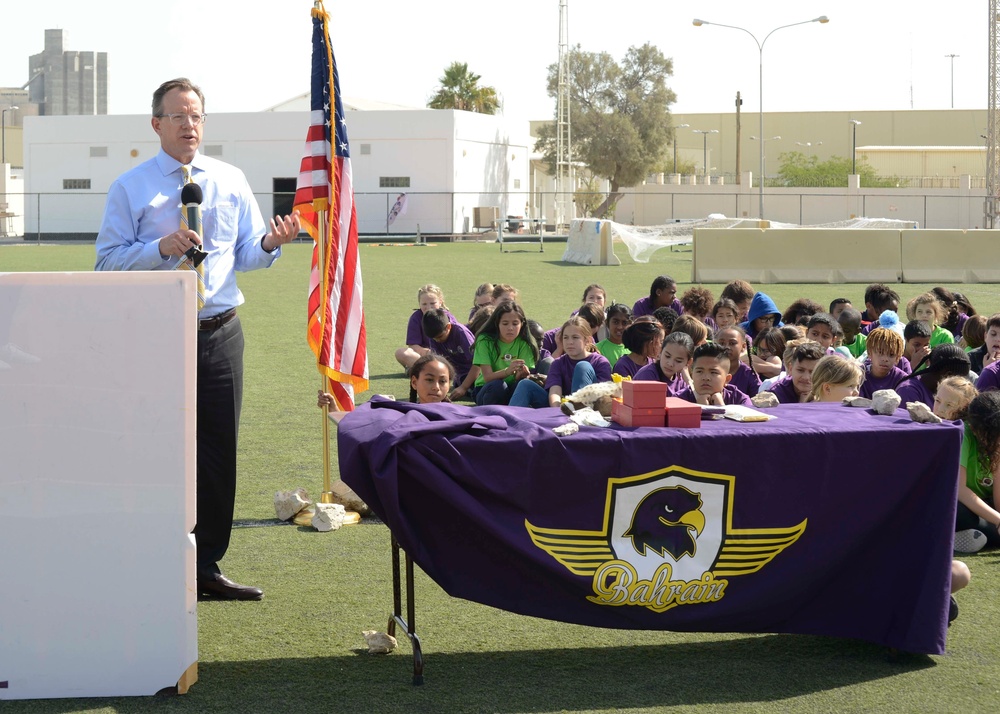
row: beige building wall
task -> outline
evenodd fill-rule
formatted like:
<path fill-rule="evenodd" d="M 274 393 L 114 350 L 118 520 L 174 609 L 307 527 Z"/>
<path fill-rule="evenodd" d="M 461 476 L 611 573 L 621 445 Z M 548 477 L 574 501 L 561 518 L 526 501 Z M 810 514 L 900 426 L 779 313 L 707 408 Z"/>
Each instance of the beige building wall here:
<path fill-rule="evenodd" d="M 857 128 L 857 147 L 961 147 L 963 151 L 983 144 L 987 126 L 986 110 L 918 110 L 839 112 L 765 112 L 763 136 L 767 139 L 778 135 L 782 139 L 766 142 L 766 164 L 768 177 L 778 170 L 780 153 L 799 151 L 807 155 L 816 155 L 821 162 L 833 156 L 850 158 L 852 149 L 853 119 L 862 122 Z M 700 171 L 703 137 L 692 130 L 719 130 L 718 134 L 707 135 L 711 166 L 715 166 L 720 174 L 736 174 L 737 138 L 737 114 L 731 113 L 673 114 L 673 125 L 689 124 L 688 128 L 677 129 L 678 156 L 696 156 Z M 741 169 L 759 175 L 759 143 L 749 138 L 760 134 L 759 113 L 743 111 L 739 116 Z"/>

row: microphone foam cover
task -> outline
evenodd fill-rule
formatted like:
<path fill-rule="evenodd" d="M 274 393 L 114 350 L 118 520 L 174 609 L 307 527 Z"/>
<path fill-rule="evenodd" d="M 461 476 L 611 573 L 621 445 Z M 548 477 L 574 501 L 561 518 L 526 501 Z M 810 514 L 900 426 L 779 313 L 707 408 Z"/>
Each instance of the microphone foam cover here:
<path fill-rule="evenodd" d="M 184 185 L 182 189 L 181 198 L 181 203 L 185 205 L 192 204 L 201 204 L 204 198 L 203 191 L 200 185 L 192 182 Z"/>

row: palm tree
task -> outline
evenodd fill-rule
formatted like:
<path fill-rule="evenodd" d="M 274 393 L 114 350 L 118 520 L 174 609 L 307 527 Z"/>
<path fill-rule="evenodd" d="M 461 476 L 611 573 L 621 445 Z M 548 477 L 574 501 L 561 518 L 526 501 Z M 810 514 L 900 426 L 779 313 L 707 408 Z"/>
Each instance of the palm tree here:
<path fill-rule="evenodd" d="M 440 87 L 428 103 L 428 108 L 439 109 L 455 109 L 495 115 L 500 110 L 500 99 L 495 88 L 487 86 L 478 86 L 480 76 L 469 71 L 467 63 L 454 62 L 445 69 L 444 76 L 439 79 Z"/>

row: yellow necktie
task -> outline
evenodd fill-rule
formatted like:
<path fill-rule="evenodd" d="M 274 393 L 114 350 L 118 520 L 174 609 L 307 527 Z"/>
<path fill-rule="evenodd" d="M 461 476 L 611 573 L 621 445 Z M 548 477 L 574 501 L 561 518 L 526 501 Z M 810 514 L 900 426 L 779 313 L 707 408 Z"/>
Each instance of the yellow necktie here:
<path fill-rule="evenodd" d="M 196 268 L 192 266 L 190 261 L 185 260 L 181 263 L 186 269 L 195 270 L 197 277 L 197 305 L 199 313 L 204 308 L 205 302 L 205 291 L 204 262 L 200 263 Z M 189 227 L 186 208 L 182 206 L 181 215 L 181 230 L 188 229 L 195 231 L 201 238 L 202 228 L 199 221 L 197 225 Z M 193 182 L 189 166 L 181 166 L 185 184 Z"/>

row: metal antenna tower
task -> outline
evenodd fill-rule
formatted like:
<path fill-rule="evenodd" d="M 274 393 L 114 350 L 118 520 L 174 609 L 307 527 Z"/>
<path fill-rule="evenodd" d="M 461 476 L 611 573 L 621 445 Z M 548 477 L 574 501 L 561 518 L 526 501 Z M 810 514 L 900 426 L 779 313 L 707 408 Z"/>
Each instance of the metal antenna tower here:
<path fill-rule="evenodd" d="M 1000 163 L 998 153 L 998 130 L 1000 130 L 1000 88 L 998 81 L 998 59 L 1000 59 L 1000 45 L 997 38 L 1000 33 L 1000 14 L 998 14 L 998 0 L 989 0 L 988 90 L 988 105 L 986 194 L 984 228 L 997 228 L 998 209 L 1000 209 Z"/>
<path fill-rule="evenodd" d="M 555 217 L 556 231 L 568 226 L 573 217 L 573 196 L 575 181 L 572 159 L 570 95 L 570 60 L 568 0 L 560 0 L 559 9 L 559 36 L 556 133 Z"/>

